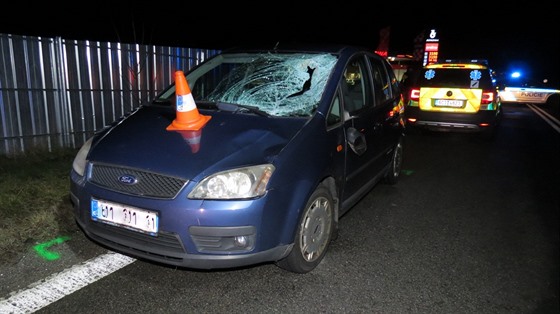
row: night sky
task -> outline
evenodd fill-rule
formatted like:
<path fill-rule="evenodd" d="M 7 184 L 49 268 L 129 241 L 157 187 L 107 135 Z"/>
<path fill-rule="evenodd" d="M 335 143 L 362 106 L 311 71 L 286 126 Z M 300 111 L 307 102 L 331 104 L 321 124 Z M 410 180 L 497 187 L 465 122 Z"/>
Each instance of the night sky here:
<path fill-rule="evenodd" d="M 439 59 L 487 59 L 496 72 L 506 74 L 515 69 L 523 70 L 526 76 L 536 80 L 548 79 L 553 87 L 559 88 L 560 33 L 556 21 L 560 17 L 550 2 L 536 1 L 514 7 L 512 3 L 486 1 L 467 8 L 467 2 L 449 2 L 449 5 L 421 3 L 412 6 L 390 1 L 381 5 L 377 2 L 347 0 L 335 3 L 302 1 L 228 1 L 224 4 L 206 1 L 156 2 L 148 6 L 140 2 L 99 1 L 94 3 L 81 3 L 74 6 L 53 2 L 36 5 L 13 3 L 12 13 L 3 9 L 0 21 L 0 33 L 82 40 L 118 42 L 179 47 L 222 49 L 245 43 L 271 43 L 287 41 L 326 42 L 356 44 L 376 50 L 379 40 L 379 31 L 387 26 L 390 30 L 389 43 L 389 55 L 412 54 L 414 50 L 414 38 L 423 31 L 436 30 L 439 38 Z"/>

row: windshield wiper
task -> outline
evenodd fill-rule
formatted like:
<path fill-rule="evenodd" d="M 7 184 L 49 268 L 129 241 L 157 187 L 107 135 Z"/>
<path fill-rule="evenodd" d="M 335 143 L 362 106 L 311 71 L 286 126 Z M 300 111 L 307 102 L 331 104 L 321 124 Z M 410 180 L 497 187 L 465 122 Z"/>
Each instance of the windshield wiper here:
<path fill-rule="evenodd" d="M 271 115 L 266 112 L 261 110 L 257 107 L 248 105 L 235 104 L 222 102 L 219 102 L 215 105 L 221 110 L 228 111 L 236 113 L 237 112 L 242 112 L 240 113 L 247 112 L 252 113 L 257 115 L 265 117 L 269 117 Z"/>
<path fill-rule="evenodd" d="M 152 104 L 157 105 L 171 105 L 171 99 L 167 99 L 159 98 L 158 99 L 154 99 L 152 102 Z"/>

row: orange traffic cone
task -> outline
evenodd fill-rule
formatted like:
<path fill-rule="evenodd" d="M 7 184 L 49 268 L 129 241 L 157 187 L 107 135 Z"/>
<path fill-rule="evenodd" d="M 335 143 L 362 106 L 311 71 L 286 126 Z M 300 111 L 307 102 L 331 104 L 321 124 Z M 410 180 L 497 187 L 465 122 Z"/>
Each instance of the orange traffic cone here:
<path fill-rule="evenodd" d="M 167 128 L 168 131 L 183 130 L 200 130 L 211 118 L 211 116 L 206 116 L 199 114 L 198 110 L 184 74 L 183 71 L 175 71 L 175 78 L 176 100 L 176 118 Z"/>

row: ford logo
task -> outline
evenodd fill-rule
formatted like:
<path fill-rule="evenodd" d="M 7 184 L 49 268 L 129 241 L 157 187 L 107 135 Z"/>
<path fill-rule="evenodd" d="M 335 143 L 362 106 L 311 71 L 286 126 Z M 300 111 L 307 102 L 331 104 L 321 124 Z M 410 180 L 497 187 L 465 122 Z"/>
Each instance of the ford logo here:
<path fill-rule="evenodd" d="M 132 175 L 121 175 L 118 179 L 119 182 L 128 185 L 133 185 L 137 183 L 138 181 L 136 177 Z"/>

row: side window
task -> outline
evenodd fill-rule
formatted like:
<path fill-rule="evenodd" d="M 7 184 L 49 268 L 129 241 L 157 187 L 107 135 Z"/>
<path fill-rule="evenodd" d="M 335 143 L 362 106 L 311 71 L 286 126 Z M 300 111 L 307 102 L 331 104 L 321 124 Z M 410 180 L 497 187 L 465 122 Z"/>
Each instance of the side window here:
<path fill-rule="evenodd" d="M 392 96 L 393 96 L 397 95 L 401 93 L 401 85 L 394 72 L 391 66 L 388 62 L 385 62 L 385 67 L 388 74 L 389 80 Z"/>
<path fill-rule="evenodd" d="M 344 72 L 344 76 L 341 82 L 341 87 L 343 99 L 343 105 L 345 110 L 352 113 L 361 109 L 364 107 L 371 105 L 370 95 L 371 93 L 369 81 L 369 77 L 367 74 L 367 70 L 365 60 L 363 57 L 356 57 L 347 66 Z"/>
<path fill-rule="evenodd" d="M 332 104 L 331 105 L 329 112 L 327 116 L 327 127 L 329 127 L 341 122 L 341 116 L 342 116 L 341 112 L 340 99 L 338 91 L 337 94 L 334 99 Z"/>
<path fill-rule="evenodd" d="M 384 65 L 382 60 L 374 58 L 370 58 L 372 69 L 372 74 L 374 90 L 374 96 L 376 105 L 381 104 L 388 100 L 390 100 L 392 96 L 392 82 L 390 82 L 388 77 L 387 70 Z M 393 84 L 398 84 L 395 78 L 395 82 Z"/>

